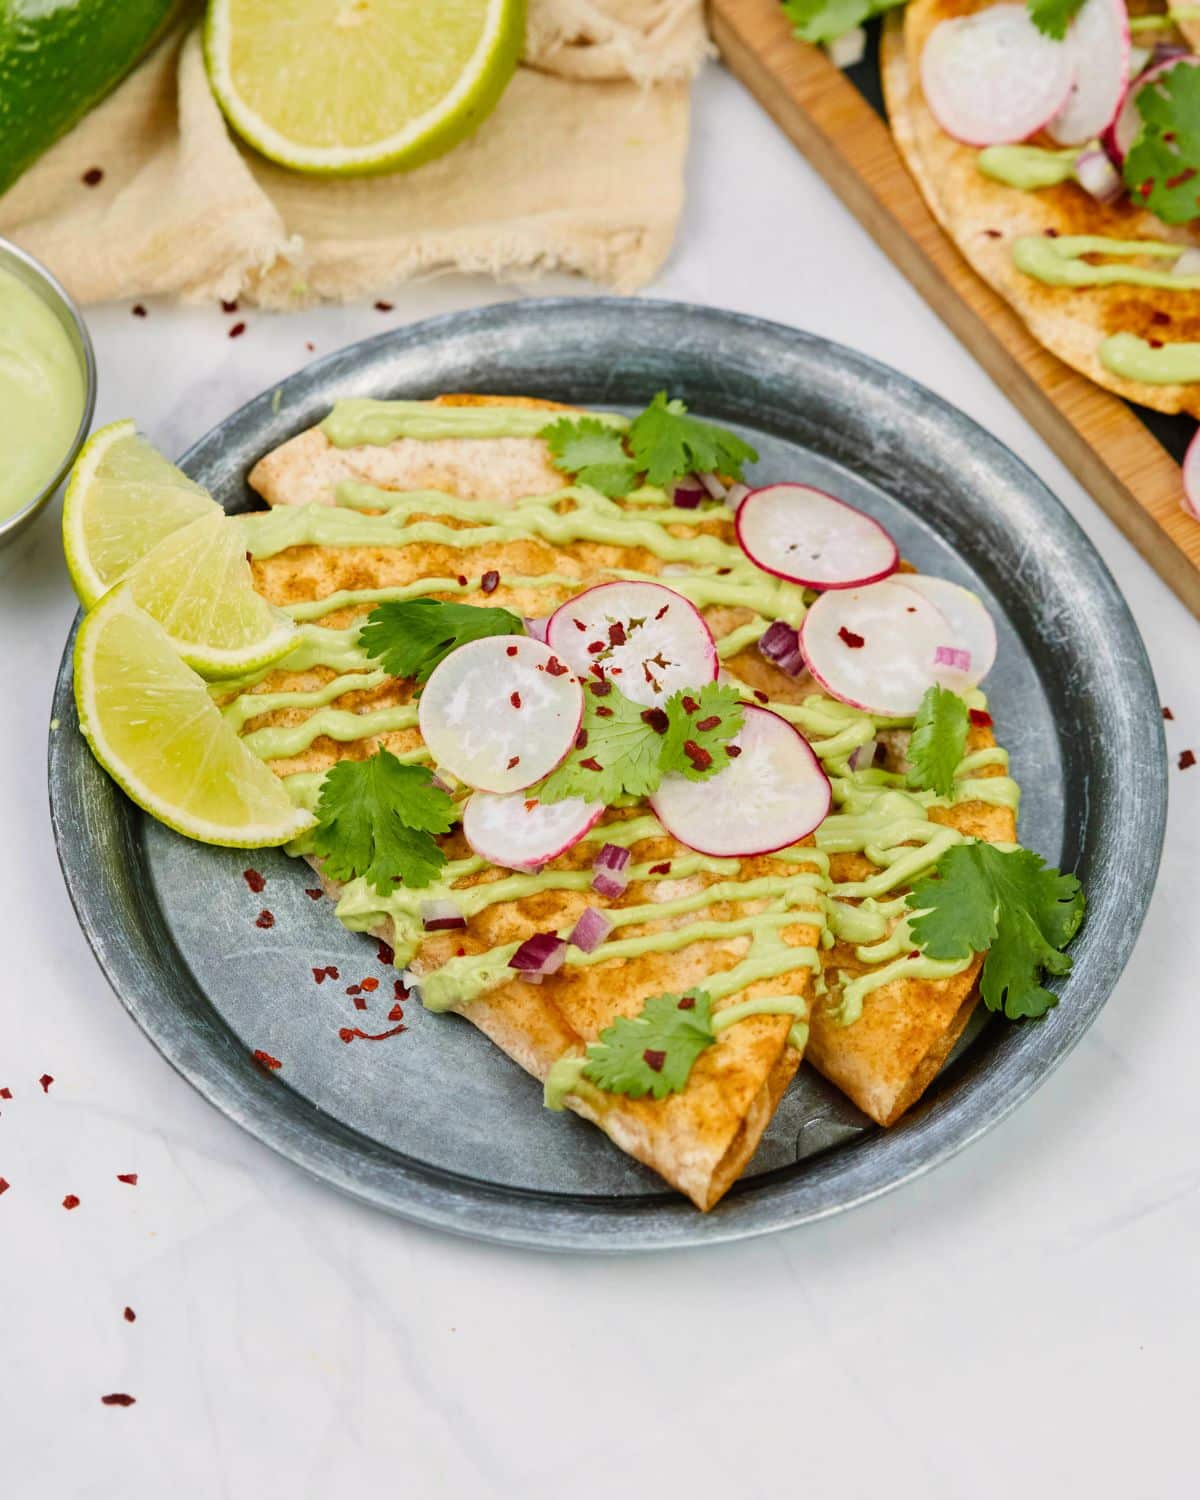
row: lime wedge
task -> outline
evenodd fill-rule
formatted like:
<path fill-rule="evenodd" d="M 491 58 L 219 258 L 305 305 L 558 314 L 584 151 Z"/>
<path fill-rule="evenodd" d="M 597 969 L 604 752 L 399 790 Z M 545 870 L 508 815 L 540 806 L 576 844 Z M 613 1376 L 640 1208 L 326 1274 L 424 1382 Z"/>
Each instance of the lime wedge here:
<path fill-rule="evenodd" d="M 221 514 L 218 504 L 137 434 L 133 421 L 127 420 L 111 424 L 90 436 L 73 469 L 64 504 L 63 523 L 64 550 L 73 586 L 85 608 L 89 608 L 135 564 L 172 532 L 205 515 Z"/>
<path fill-rule="evenodd" d="M 255 149 L 278 163 L 304 172 L 347 175 L 406 169 L 444 153 L 471 133 L 496 105 L 515 70 L 523 42 L 526 0 L 287 0 L 209 0 L 204 44 L 210 84 L 232 127 Z"/>
<path fill-rule="evenodd" d="M 135 602 L 162 626 L 175 649 L 187 664 L 207 677 L 231 676 L 260 669 L 279 659 L 293 643 L 298 629 L 287 615 L 271 606 L 255 590 L 240 528 L 219 509 L 169 534 L 130 570 L 124 579 Z"/>
<path fill-rule="evenodd" d="M 313 826 L 312 815 L 293 805 L 282 782 L 242 743 L 212 700 L 204 681 L 181 661 L 164 630 L 135 604 L 128 587 L 112 590 L 84 620 L 77 639 L 74 658 L 75 694 L 81 728 L 100 764 L 141 808 L 182 834 L 207 843 L 244 848 L 281 845 Z"/>

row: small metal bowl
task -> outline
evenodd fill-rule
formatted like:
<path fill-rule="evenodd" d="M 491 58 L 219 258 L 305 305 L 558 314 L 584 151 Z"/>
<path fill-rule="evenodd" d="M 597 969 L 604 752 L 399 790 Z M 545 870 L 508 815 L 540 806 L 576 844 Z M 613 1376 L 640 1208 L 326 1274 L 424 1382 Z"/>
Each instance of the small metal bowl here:
<path fill-rule="evenodd" d="M 10 542 L 29 525 L 50 501 L 75 460 L 90 430 L 96 398 L 97 380 L 93 346 L 86 326 L 72 299 L 53 275 L 35 259 L 5 239 L 0 238 L 0 268 L 9 272 L 35 292 L 58 319 L 76 352 L 85 387 L 84 406 L 78 428 L 54 475 L 41 491 L 15 513 L 0 519 L 0 548 Z"/>

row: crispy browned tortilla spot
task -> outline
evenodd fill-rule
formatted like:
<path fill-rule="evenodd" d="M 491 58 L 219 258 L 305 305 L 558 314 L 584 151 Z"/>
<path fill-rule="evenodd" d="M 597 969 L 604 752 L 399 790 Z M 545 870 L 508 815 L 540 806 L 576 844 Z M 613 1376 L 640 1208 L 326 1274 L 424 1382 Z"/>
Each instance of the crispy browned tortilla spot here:
<path fill-rule="evenodd" d="M 976 165 L 977 151 L 954 140 L 938 126 L 921 92 L 919 60 L 928 36 L 939 22 L 987 7 L 972 0 L 912 0 L 905 10 L 888 15 L 881 52 L 885 98 L 894 138 L 931 211 L 975 271 L 1009 303 L 1043 345 L 1069 365 L 1118 395 L 1162 411 L 1200 413 L 1200 387 L 1193 384 L 1162 386 L 1124 380 L 1105 369 L 1096 353 L 1103 338 L 1120 331 L 1170 342 L 1200 341 L 1200 292 L 1122 286 L 1083 288 L 1052 287 L 1015 269 L 1011 257 L 1012 241 L 1020 235 L 1093 234 L 1125 239 L 1151 238 L 1194 245 L 1196 238 L 1186 226 L 1169 227 L 1125 197 L 1114 205 L 1101 204 L 1073 182 L 1028 193 L 985 178 Z"/>

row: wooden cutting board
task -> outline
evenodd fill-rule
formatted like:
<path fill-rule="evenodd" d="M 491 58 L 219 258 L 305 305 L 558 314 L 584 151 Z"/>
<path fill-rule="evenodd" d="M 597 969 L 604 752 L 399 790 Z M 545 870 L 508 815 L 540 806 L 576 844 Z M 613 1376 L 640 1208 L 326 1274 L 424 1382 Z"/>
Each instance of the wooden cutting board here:
<path fill-rule="evenodd" d="M 1200 524 L 1182 511 L 1180 467 L 1131 406 L 1069 368 L 1037 343 L 1004 301 L 974 273 L 936 223 L 909 174 L 882 118 L 820 48 L 797 41 L 778 0 L 710 0 L 712 31 L 723 58 L 943 320 L 950 327 L 1157 572 L 1196 615 L 1200 617 Z"/>

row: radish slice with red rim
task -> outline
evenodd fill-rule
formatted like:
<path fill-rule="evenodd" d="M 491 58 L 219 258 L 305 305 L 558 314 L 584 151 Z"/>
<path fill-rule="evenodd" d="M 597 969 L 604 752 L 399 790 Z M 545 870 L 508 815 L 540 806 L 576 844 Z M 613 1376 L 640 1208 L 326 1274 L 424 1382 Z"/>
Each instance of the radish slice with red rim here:
<path fill-rule="evenodd" d="M 432 673 L 419 699 L 418 717 L 421 734 L 435 762 L 470 787 L 500 793 L 515 791 L 541 780 L 563 759 L 573 745 L 582 719 L 584 690 L 576 677 L 547 645 L 525 636 L 495 636 L 471 642 L 452 652 Z"/>
<path fill-rule="evenodd" d="M 502 795 L 487 792 L 474 792 L 465 805 L 462 817 L 463 833 L 472 850 L 491 864 L 519 871 L 537 870 L 578 843 L 595 824 L 604 811 L 604 804 L 573 798 L 546 804 L 519 792 Z"/>
<path fill-rule="evenodd" d="M 1177 66 L 1200 66 L 1200 58 L 1185 54 L 1170 57 L 1151 66 L 1139 75 L 1131 78 L 1125 90 L 1115 118 L 1102 137 L 1103 144 L 1118 166 L 1122 165 L 1141 128 L 1142 120 L 1136 102 L 1137 97 L 1143 89 L 1159 80 Z"/>
<path fill-rule="evenodd" d="M 1069 26 L 1063 45 L 1073 60 L 1076 76 L 1066 105 L 1047 127 L 1049 135 L 1062 145 L 1083 144 L 1094 139 L 1112 126 L 1121 108 L 1129 69 L 1130 32 L 1125 0 L 1087 0 Z"/>
<path fill-rule="evenodd" d="M 918 593 L 941 611 L 949 626 L 949 635 L 938 649 L 962 652 L 967 659 L 965 663 L 944 659 L 939 662 L 935 651 L 934 678 L 942 685 L 961 693 L 973 687 L 984 678 L 994 663 L 997 652 L 997 635 L 991 615 L 978 596 L 969 589 L 945 579 L 919 574 L 902 574 L 892 581 Z"/>
<path fill-rule="evenodd" d="M 816 589 L 841 589 L 873 582 L 894 572 L 900 562 L 897 547 L 886 531 L 870 517 L 826 493 L 807 485 L 784 483 L 753 490 L 739 506 L 735 522 L 738 541 L 752 562 L 768 573 Z"/>
<path fill-rule="evenodd" d="M 666 776 L 649 802 L 667 833 L 697 852 L 719 857 L 748 857 L 785 848 L 810 834 L 827 816 L 831 803 L 831 786 L 814 752 L 797 730 L 773 712 L 747 704 L 743 726 L 731 744 L 741 752 L 726 767 L 707 780 L 693 781 L 674 773 Z"/>
<path fill-rule="evenodd" d="M 801 644 L 811 674 L 831 696 L 868 712 L 890 716 L 905 716 L 915 713 L 926 690 L 937 682 L 935 662 L 938 648 L 953 643 L 953 631 L 941 610 L 918 592 L 892 578 L 862 588 L 825 593 L 811 606 L 800 630 Z"/>
<path fill-rule="evenodd" d="M 1194 518 L 1200 521 L 1200 428 L 1191 440 L 1185 455 L 1182 468 L 1183 492 L 1183 508 Z"/>
<path fill-rule="evenodd" d="M 720 664 L 712 634 L 699 611 L 683 596 L 661 584 L 631 581 L 600 584 L 567 601 L 551 615 L 546 642 L 581 676 L 604 673 L 630 701 L 649 706 L 657 705 L 679 689 L 699 686 L 716 679 Z"/>
<path fill-rule="evenodd" d="M 1041 34 L 1023 5 L 1003 4 L 965 16 L 942 21 L 929 36 L 920 58 L 921 86 L 932 113 L 943 130 L 963 143 L 979 146 L 1021 142 L 1048 124 L 1066 106 L 1075 76 L 1075 60 L 1066 46 Z"/>

